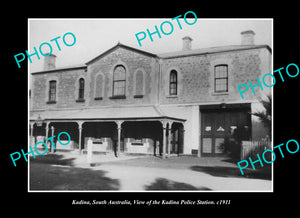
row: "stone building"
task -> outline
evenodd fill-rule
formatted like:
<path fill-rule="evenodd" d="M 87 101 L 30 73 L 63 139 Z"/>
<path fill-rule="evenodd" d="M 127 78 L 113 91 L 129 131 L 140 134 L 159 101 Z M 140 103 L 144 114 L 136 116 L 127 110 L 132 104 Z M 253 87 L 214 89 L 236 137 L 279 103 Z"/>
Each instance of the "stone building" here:
<path fill-rule="evenodd" d="M 30 134 L 33 143 L 64 131 L 69 133 L 72 141 L 66 146 L 56 142 L 56 149 L 77 150 L 81 152 L 86 149 L 88 139 L 92 139 L 97 151 L 108 152 L 115 149 L 119 152 L 132 153 L 148 153 L 166 156 L 173 154 L 198 154 L 198 156 L 225 154 L 224 144 L 237 128 L 243 129 L 245 140 L 256 140 L 265 136 L 262 125 L 250 114 L 259 106 L 258 98 L 263 94 L 259 87 L 255 87 L 256 93 L 246 92 L 243 100 L 238 92 L 237 86 L 250 81 L 254 84 L 265 74 L 271 72 L 271 48 L 267 45 L 254 45 L 254 39 L 255 33 L 250 30 L 241 33 L 241 44 L 228 46 L 192 49 L 192 39 L 188 37 L 183 37 L 183 46 L 182 51 L 159 54 L 154 54 L 119 43 L 85 64 L 62 68 L 55 68 L 55 54 L 45 57 L 44 71 L 32 73 L 32 82 L 30 102 Z"/>

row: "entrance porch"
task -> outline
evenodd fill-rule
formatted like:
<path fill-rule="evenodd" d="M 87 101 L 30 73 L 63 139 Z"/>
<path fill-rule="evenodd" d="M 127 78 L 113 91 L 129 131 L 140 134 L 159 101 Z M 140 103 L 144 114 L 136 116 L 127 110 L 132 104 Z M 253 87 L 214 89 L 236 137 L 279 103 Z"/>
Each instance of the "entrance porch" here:
<path fill-rule="evenodd" d="M 163 116 L 160 114 L 156 114 L 149 117 L 137 117 L 136 114 L 127 109 L 127 116 L 124 116 L 124 110 L 122 110 L 122 116 L 118 116 L 116 108 L 111 113 L 113 117 L 99 117 L 99 114 L 105 114 L 103 110 L 110 110 L 108 109 L 98 109 L 97 114 L 94 118 L 89 117 L 96 112 L 91 110 L 88 117 L 86 111 L 81 111 L 71 117 L 60 117 L 58 113 L 49 115 L 46 113 L 35 113 L 35 116 L 31 116 L 30 123 L 30 142 L 32 146 L 39 141 L 44 141 L 48 138 L 61 132 L 68 132 L 71 137 L 71 141 L 67 146 L 61 145 L 55 138 L 56 149 L 63 150 L 77 151 L 81 154 L 85 153 L 87 148 L 87 142 L 89 139 L 93 141 L 93 145 L 95 152 L 114 153 L 116 157 L 121 153 L 152 154 L 156 156 L 160 155 L 163 158 L 168 157 L 172 154 L 181 154 L 183 150 L 184 124 L 185 120 L 173 117 Z M 47 151 L 54 151 L 51 148 Z M 134 117 L 130 116 L 132 114 L 136 115 Z M 38 126 L 37 123 L 43 123 Z M 49 141 L 48 146 L 52 144 Z"/>

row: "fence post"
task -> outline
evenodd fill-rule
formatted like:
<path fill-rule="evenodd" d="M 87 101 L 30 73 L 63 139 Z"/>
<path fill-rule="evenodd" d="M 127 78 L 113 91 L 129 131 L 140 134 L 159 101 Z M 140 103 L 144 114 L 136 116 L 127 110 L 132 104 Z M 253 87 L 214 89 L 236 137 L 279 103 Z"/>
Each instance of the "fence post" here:
<path fill-rule="evenodd" d="M 245 153 L 244 155 L 245 152 L 244 149 L 244 141 L 241 141 L 241 145 L 240 158 L 242 160 L 244 160 Z"/>
<path fill-rule="evenodd" d="M 92 162 L 92 157 L 93 153 L 92 155 L 93 151 L 93 141 L 90 139 L 88 139 L 87 144 L 87 163 L 91 164 Z"/>

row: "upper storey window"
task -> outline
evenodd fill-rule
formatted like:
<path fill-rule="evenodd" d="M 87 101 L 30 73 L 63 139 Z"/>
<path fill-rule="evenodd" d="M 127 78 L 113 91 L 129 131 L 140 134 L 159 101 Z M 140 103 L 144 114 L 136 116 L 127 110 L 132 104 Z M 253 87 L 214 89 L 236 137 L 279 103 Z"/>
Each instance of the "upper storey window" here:
<path fill-rule="evenodd" d="M 170 80 L 169 91 L 169 95 L 177 95 L 177 72 L 176 70 L 172 70 L 170 73 Z"/>
<path fill-rule="evenodd" d="M 56 82 L 55 80 L 51 80 L 50 82 L 49 80 L 49 99 L 48 103 L 55 103 L 56 101 Z"/>
<path fill-rule="evenodd" d="M 228 65 L 216 65 L 214 68 L 214 91 L 218 93 L 223 92 L 228 92 Z"/>
<path fill-rule="evenodd" d="M 119 65 L 115 67 L 113 74 L 113 95 L 114 97 L 119 96 L 125 96 L 126 94 L 126 71 L 124 66 L 120 65 Z"/>
<path fill-rule="evenodd" d="M 79 97 L 77 98 L 82 99 L 84 99 L 84 79 L 82 78 L 80 79 L 79 80 L 79 96 L 78 94 Z"/>
<path fill-rule="evenodd" d="M 81 77 L 78 81 L 78 100 L 77 98 L 76 102 L 83 102 L 85 101 L 84 98 L 85 80 L 82 78 Z"/>

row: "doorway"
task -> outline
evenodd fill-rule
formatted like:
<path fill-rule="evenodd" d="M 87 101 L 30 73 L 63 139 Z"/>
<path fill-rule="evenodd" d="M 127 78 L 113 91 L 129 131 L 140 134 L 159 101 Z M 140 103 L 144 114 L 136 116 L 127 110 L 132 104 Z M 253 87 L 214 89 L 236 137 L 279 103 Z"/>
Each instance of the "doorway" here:
<path fill-rule="evenodd" d="M 229 147 L 234 145 L 229 142 L 234 141 L 235 134 L 237 129 L 242 130 L 238 132 L 243 132 L 242 139 L 245 140 L 249 140 L 251 136 L 251 115 L 249 112 L 251 111 L 250 107 L 246 106 L 235 107 L 231 107 L 228 104 L 226 108 L 210 108 L 200 109 L 201 117 L 201 154 L 204 156 L 218 156 L 223 155 L 227 153 L 234 148 Z"/>

